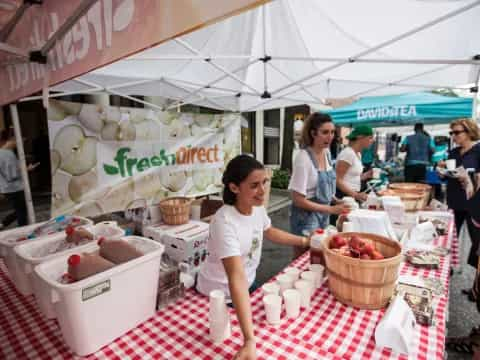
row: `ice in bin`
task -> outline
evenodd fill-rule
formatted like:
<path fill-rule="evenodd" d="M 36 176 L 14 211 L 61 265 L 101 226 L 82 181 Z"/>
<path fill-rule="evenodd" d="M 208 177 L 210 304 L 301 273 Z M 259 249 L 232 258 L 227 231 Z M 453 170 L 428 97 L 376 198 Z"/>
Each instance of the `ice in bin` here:
<path fill-rule="evenodd" d="M 63 232 L 67 225 L 82 226 L 93 225 L 92 221 L 86 218 L 75 216 L 60 216 L 45 222 L 25 226 L 0 232 L 0 257 L 3 257 L 8 270 L 12 278 L 15 279 L 18 268 L 16 262 L 16 257 L 13 248 L 28 241 L 29 243 L 35 240 L 43 239 L 59 232 Z"/>
<path fill-rule="evenodd" d="M 122 238 L 144 253 L 141 257 L 116 266 L 108 270 L 71 284 L 64 284 L 61 280 L 62 276 L 67 270 L 67 255 L 45 262 L 35 267 L 35 272 L 39 277 L 49 288 L 49 299 L 54 306 L 63 337 L 66 343 L 76 354 L 83 356 L 93 353 L 154 315 L 157 297 L 160 260 L 164 248 L 162 244 L 146 238 L 131 236 Z M 85 247 L 82 251 L 93 252 L 99 249 L 97 244 L 92 244 Z"/>

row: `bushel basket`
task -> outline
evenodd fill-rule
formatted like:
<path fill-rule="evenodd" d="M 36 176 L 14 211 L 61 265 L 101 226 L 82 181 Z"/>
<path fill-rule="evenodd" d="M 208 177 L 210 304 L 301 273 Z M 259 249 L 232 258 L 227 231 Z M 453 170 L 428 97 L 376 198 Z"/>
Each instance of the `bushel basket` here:
<path fill-rule="evenodd" d="M 187 223 L 189 220 L 191 203 L 191 199 L 184 197 L 173 197 L 162 200 L 159 204 L 162 220 L 165 224 L 172 225 L 179 225 Z"/>
<path fill-rule="evenodd" d="M 342 255 L 330 249 L 330 242 L 334 236 L 327 237 L 324 241 L 324 253 L 328 275 L 328 283 L 330 290 L 336 299 L 345 304 L 363 309 L 380 309 L 385 307 L 389 302 L 393 294 L 398 276 L 399 270 L 399 266 L 402 260 L 401 247 L 398 242 L 394 241 L 382 236 L 366 233 L 349 232 L 338 234 L 348 240 L 354 234 L 366 242 L 371 244 L 386 257 L 382 260 L 365 260 Z"/>

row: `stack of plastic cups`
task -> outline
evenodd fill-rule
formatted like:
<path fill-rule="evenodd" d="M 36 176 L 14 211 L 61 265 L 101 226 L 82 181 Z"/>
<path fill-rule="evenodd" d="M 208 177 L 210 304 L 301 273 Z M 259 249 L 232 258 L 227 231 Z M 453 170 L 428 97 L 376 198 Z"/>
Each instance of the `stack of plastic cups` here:
<path fill-rule="evenodd" d="M 209 334 L 210 338 L 213 342 L 217 344 L 222 342 L 226 339 L 231 336 L 231 327 L 229 313 L 225 301 L 225 294 L 220 290 L 212 290 L 209 295 Z"/>
<path fill-rule="evenodd" d="M 283 291 L 289 289 L 293 288 L 293 285 L 295 281 L 292 276 L 291 274 L 281 274 L 277 276 L 276 280 L 280 288 L 280 293 L 283 293 Z"/>
<path fill-rule="evenodd" d="M 281 320 L 282 302 L 282 297 L 274 294 L 270 294 L 263 297 L 264 308 L 265 308 L 266 319 L 269 324 L 274 326 L 279 324 Z"/>
<path fill-rule="evenodd" d="M 301 279 L 304 280 L 311 282 L 313 290 L 314 289 L 319 288 L 317 287 L 318 281 L 317 282 L 318 275 L 313 271 L 305 271 L 301 273 Z"/>
<path fill-rule="evenodd" d="M 301 296 L 301 306 L 306 309 L 310 308 L 311 297 L 313 292 L 313 286 L 314 286 L 312 282 L 304 280 L 299 280 L 294 283 L 296 289 L 300 292 Z"/>
<path fill-rule="evenodd" d="M 310 270 L 314 272 L 315 272 L 316 276 L 317 274 L 315 286 L 317 289 L 321 287 L 323 283 L 323 281 L 325 274 L 325 267 L 320 264 L 310 264 Z"/>
<path fill-rule="evenodd" d="M 287 267 L 284 271 L 284 273 L 292 277 L 293 281 L 297 281 L 300 277 L 301 270 L 297 268 L 293 267 Z"/>

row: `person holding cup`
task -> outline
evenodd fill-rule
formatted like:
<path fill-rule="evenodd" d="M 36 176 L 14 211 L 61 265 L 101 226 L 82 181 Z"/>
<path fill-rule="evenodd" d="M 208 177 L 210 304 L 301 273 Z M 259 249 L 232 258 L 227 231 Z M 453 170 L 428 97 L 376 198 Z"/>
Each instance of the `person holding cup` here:
<path fill-rule="evenodd" d="M 329 149 L 335 134 L 335 127 L 329 115 L 317 112 L 310 115 L 305 121 L 302 131 L 301 144 L 302 148 L 298 153 L 294 161 L 292 174 L 289 185 L 292 199 L 290 222 L 290 230 L 297 235 L 303 235 L 311 232 L 318 228 L 325 228 L 329 223 L 329 215 L 334 214 L 340 214 L 344 211 L 348 211 L 349 207 L 342 203 L 333 204 L 336 186 L 336 177 L 331 158 Z M 299 256 L 306 249 L 298 246 L 295 250 L 295 257 Z"/>
<path fill-rule="evenodd" d="M 200 268 L 196 286 L 197 291 L 207 296 L 213 290 L 222 290 L 233 303 L 244 339 L 244 343 L 234 359 L 252 359 L 256 358 L 255 342 L 249 294 L 255 287 L 254 283 L 257 269 L 260 262 L 262 246 L 264 236 L 270 240 L 279 244 L 309 247 L 309 238 L 293 235 L 271 226 L 271 222 L 263 205 L 267 177 L 264 166 L 250 155 L 239 155 L 228 163 L 222 178 L 224 187 L 223 198 L 224 204 L 215 214 L 211 222 L 207 247 L 209 255 Z"/>
<path fill-rule="evenodd" d="M 361 152 L 371 146 L 373 142 L 373 130 L 370 126 L 362 125 L 354 128 L 352 132 L 347 137 L 349 140 L 349 146 L 344 148 L 337 158 L 336 171 L 336 181 L 337 191 L 336 195 L 339 199 L 345 196 L 353 197 L 356 201 L 364 202 L 367 198 L 367 194 L 361 191 L 361 183 L 366 180 L 372 178 L 372 169 L 363 173 L 363 166 L 361 156 Z"/>
<path fill-rule="evenodd" d="M 454 166 L 452 162 L 455 162 L 455 168 L 474 169 L 475 174 L 480 172 L 480 144 L 477 142 L 480 138 L 480 131 L 476 122 L 470 119 L 463 118 L 453 121 L 450 125 L 450 134 L 457 147 L 453 148 L 449 153 L 447 161 L 439 162 L 438 167 L 445 167 L 448 165 L 450 169 Z M 447 204 L 449 208 L 453 210 L 457 234 L 459 234 L 462 226 L 466 222 L 472 243 L 467 262 L 468 264 L 476 269 L 478 261 L 477 250 L 480 243 L 480 230 L 473 225 L 468 209 L 467 196 L 465 188 L 465 177 L 447 176 Z M 464 289 L 463 293 L 467 295 L 472 302 L 476 299 L 471 289 Z"/>

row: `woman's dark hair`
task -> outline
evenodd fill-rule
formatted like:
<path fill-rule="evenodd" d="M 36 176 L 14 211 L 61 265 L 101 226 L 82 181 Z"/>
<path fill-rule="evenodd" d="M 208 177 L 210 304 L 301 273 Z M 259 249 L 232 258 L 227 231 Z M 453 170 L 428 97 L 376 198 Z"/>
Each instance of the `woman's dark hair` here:
<path fill-rule="evenodd" d="M 255 170 L 264 170 L 264 165 L 257 160 L 251 156 L 247 155 L 238 155 L 229 162 L 223 174 L 222 180 L 223 186 L 224 184 L 223 199 L 224 203 L 230 205 L 234 205 L 236 201 L 236 194 L 231 191 L 229 187 L 229 183 L 233 183 L 238 186 Z"/>
<path fill-rule="evenodd" d="M 332 122 L 330 115 L 318 112 L 316 112 L 309 115 L 305 121 L 302 130 L 302 134 L 300 142 L 303 148 L 313 145 L 313 141 L 312 130 L 316 133 L 319 127 L 326 123 Z"/>
<path fill-rule="evenodd" d="M 12 128 L 8 128 L 0 131 L 0 146 L 2 146 L 9 140 L 14 136 Z"/>

